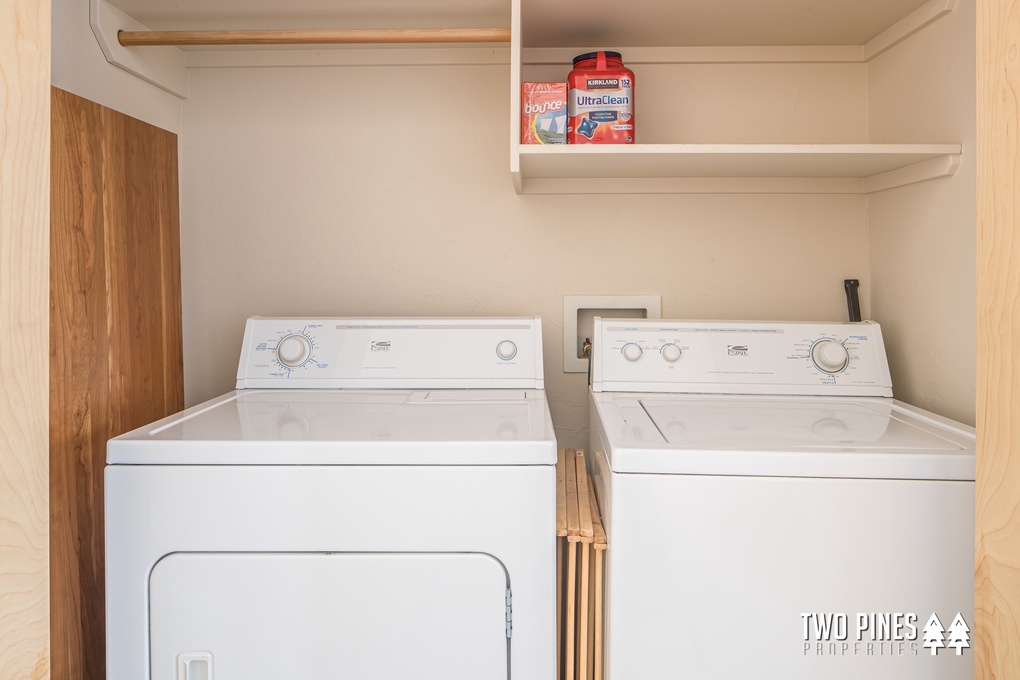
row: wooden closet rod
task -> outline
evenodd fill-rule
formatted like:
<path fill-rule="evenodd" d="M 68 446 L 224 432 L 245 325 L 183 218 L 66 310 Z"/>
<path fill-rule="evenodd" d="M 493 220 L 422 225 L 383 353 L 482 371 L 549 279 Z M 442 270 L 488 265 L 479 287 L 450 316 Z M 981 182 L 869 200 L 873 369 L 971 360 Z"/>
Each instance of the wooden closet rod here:
<path fill-rule="evenodd" d="M 462 29 L 382 29 L 298 30 L 211 30 L 189 31 L 120 31 L 117 36 L 121 46 L 196 45 L 280 45 L 398 43 L 481 43 L 510 41 L 510 28 L 466 28 Z"/>

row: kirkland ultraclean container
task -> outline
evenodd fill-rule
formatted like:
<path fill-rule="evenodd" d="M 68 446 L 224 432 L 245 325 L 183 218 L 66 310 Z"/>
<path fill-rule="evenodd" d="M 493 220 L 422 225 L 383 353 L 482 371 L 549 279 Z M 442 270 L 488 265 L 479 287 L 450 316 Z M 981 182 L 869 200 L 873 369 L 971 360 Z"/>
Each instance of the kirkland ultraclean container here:
<path fill-rule="evenodd" d="M 620 52 L 600 51 L 579 55 L 573 59 L 573 68 L 567 79 L 568 95 L 567 100 L 568 116 L 567 144 L 632 144 L 635 140 L 634 101 L 634 73 L 624 66 Z"/>

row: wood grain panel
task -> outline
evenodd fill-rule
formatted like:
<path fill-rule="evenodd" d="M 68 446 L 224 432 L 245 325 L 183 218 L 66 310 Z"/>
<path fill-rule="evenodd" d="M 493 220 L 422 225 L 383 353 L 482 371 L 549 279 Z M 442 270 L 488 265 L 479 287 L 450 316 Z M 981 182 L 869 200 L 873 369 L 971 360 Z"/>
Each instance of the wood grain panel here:
<path fill-rule="evenodd" d="M 978 0 L 977 5 L 977 204 L 978 208 L 977 363 L 977 448 L 975 643 L 975 677 L 989 680 L 1020 678 L 1020 511 L 1020 364 L 1016 363 L 1020 345 L 1020 223 L 1020 134 L 1020 0 Z"/>
<path fill-rule="evenodd" d="M 60 678 L 105 679 L 105 653 L 103 472 L 107 439 L 183 408 L 176 136 L 54 88 L 52 126 L 51 357 L 50 428 L 53 674 Z"/>
<path fill-rule="evenodd" d="M 52 102 L 51 298 L 51 500 L 52 620 L 54 676 L 62 678 L 96 677 L 105 672 L 103 639 L 104 621 L 103 597 L 101 477 L 109 399 L 107 380 L 110 349 L 106 328 L 102 127 L 100 106 L 55 89 Z M 91 675 L 83 671 L 88 668 L 95 669 Z"/>
<path fill-rule="evenodd" d="M 47 554 L 48 533 L 47 404 L 48 257 L 50 17 L 50 3 L 37 0 L 12 0 L 0 4 L 0 338 L 0 515 L 0 679 L 49 678 L 49 564 Z"/>
<path fill-rule="evenodd" d="M 118 406 L 111 414 L 116 432 L 128 431 L 183 408 L 181 338 L 176 136 L 112 110 L 103 109 L 105 204 L 106 237 L 105 242 L 107 293 L 110 317 L 110 340 L 116 360 L 112 373 L 111 394 Z"/>

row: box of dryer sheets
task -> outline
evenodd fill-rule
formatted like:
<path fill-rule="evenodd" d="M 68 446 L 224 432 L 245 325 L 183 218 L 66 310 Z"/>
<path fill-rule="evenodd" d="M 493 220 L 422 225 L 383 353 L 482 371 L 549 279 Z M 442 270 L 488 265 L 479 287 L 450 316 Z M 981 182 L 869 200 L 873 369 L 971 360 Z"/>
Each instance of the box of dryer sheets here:
<path fill-rule="evenodd" d="M 565 82 L 524 82 L 522 86 L 522 117 L 521 144 L 566 144 L 567 113 L 566 102 L 567 91 Z"/>

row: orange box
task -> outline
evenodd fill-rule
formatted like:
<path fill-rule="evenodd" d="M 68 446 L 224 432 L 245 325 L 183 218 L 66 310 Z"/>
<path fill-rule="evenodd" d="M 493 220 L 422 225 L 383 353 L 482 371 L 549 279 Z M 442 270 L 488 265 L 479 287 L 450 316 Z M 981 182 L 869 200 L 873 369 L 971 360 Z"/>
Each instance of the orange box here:
<path fill-rule="evenodd" d="M 566 144 L 567 118 L 567 108 L 566 104 L 567 86 L 566 82 L 524 82 L 522 89 L 521 144 Z"/>

